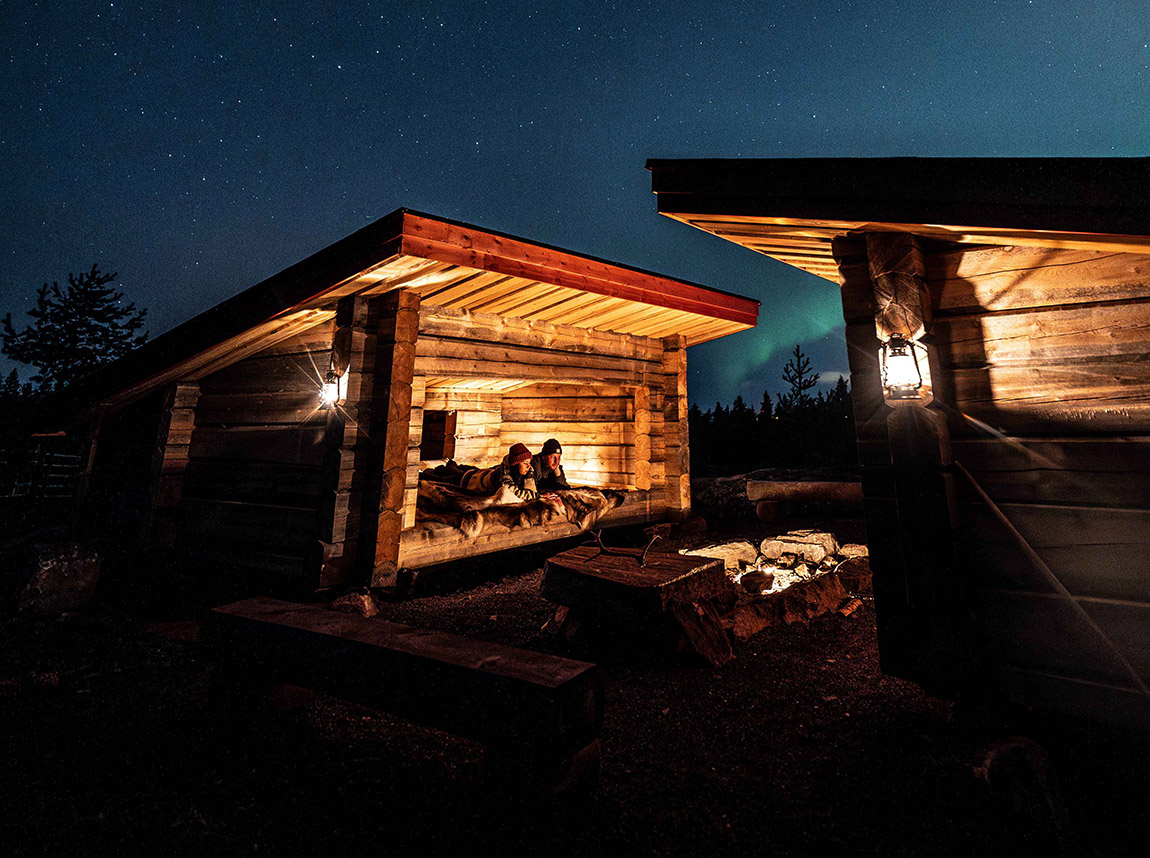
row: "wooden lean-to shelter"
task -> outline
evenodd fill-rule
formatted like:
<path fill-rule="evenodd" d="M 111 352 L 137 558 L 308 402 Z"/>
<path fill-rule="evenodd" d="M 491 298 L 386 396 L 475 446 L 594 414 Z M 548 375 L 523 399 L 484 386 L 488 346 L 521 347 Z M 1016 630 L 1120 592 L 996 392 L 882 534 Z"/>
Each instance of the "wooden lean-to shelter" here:
<path fill-rule="evenodd" d="M 419 472 L 449 459 L 480 466 L 497 464 L 511 443 L 523 442 L 536 452 L 548 437 L 560 440 L 570 482 L 622 491 L 625 502 L 605 515 L 604 525 L 679 518 L 690 511 L 685 358 L 687 346 L 753 327 L 759 305 L 752 300 L 416 212 L 401 209 L 179 326 L 97 374 L 75 393 L 92 437 L 83 506 L 89 529 L 129 541 L 177 547 L 215 569 L 243 571 L 305 589 L 324 583 L 393 584 L 398 571 L 571 535 L 580 529 L 569 520 L 525 527 L 494 527 L 470 538 L 448 524 L 420 521 L 417 506 Z M 338 389 L 339 404 L 321 408 L 319 390 L 330 374 Z"/>
<path fill-rule="evenodd" d="M 839 288 L 844 312 L 883 669 L 945 696 L 991 693 L 1033 707 L 1150 727 L 1150 289 L 1150 159 L 927 159 L 657 160 L 649 162 L 659 212 L 825 279 Z"/>

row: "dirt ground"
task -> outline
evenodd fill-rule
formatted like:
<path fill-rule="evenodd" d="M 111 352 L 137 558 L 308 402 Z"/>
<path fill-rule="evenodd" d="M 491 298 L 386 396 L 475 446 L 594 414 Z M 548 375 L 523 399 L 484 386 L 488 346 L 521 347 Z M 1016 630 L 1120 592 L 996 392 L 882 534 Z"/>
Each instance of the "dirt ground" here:
<path fill-rule="evenodd" d="M 1147 743 L 1099 730 L 1073 730 L 1047 742 L 1066 809 L 1061 831 L 1004 792 L 996 792 L 973 775 L 981 749 L 1015 729 L 988 716 L 965 713 L 879 671 L 872 602 L 847 618 L 836 614 L 768 631 L 735 646 L 736 660 L 718 670 L 697 659 L 621 645 L 564 645 L 539 630 L 555 608 L 538 596 L 543 553 L 524 552 L 419 582 L 412 598 L 383 604 L 387 618 L 595 661 L 604 669 L 607 696 L 601 772 L 593 794 L 555 799 L 496 800 L 483 788 L 478 745 L 331 699 L 282 697 L 273 712 L 252 716 L 255 735 L 238 742 L 212 718 L 206 699 L 210 663 L 195 638 L 194 617 L 141 616 L 104 603 L 67 622 L 9 618 L 0 623 L 0 808 L 0 837 L 6 855 L 503 855 L 527 852 L 546 856 L 931 855 L 1143 855 L 1149 779 Z M 807 524 L 831 529 L 842 542 L 865 541 L 861 521 L 823 518 L 768 525 L 741 519 L 678 540 L 700 544 L 736 535 L 760 538 Z"/>

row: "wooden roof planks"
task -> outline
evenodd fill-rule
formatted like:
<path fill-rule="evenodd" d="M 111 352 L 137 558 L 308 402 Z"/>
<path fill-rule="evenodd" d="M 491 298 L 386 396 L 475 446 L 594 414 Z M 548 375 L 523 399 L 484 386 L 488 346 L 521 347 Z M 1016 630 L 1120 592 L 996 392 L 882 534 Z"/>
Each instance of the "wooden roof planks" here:
<path fill-rule="evenodd" d="M 268 345 L 331 319 L 339 298 L 355 294 L 377 294 L 400 288 L 415 290 L 427 302 L 462 310 L 493 311 L 505 317 L 570 324 L 593 330 L 658 337 L 687 332 L 690 345 L 755 326 L 758 301 L 469 225 L 402 208 L 184 323 L 100 371 L 72 391 L 67 411 L 100 403 L 117 405 L 129 402 L 170 381 L 201 376 Z"/>
<path fill-rule="evenodd" d="M 841 280 L 830 249 L 833 238 L 858 230 L 903 232 L 965 244 L 1149 252 L 1150 205 L 1143 191 L 1150 179 L 1150 158 L 1051 158 L 814 158 L 810 159 L 696 159 L 647 161 L 660 213 L 837 283 Z"/>

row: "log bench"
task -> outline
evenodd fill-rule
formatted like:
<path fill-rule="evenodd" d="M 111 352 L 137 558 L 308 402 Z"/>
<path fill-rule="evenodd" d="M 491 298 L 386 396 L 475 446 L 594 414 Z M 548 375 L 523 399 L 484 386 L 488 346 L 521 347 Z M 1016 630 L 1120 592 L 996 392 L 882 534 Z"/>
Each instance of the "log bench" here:
<path fill-rule="evenodd" d="M 603 682 L 597 665 L 451 634 L 333 611 L 321 605 L 299 604 L 260 597 L 213 609 L 205 626 L 205 639 L 216 661 L 212 693 L 218 703 L 242 717 L 249 717 L 253 705 L 276 683 L 289 683 L 385 711 L 401 718 L 484 743 L 484 773 L 490 784 L 515 793 L 556 792 L 593 782 L 598 770 L 600 733 L 603 717 Z"/>

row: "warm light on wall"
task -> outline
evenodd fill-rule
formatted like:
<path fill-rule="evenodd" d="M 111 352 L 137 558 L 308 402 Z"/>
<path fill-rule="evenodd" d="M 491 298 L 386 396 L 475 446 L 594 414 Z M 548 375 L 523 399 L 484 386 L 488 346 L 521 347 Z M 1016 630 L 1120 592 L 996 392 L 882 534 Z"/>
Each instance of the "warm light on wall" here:
<path fill-rule="evenodd" d="M 924 383 L 916 352 L 917 344 L 897 332 L 881 345 L 881 359 L 882 381 L 887 397 L 894 400 L 918 399 L 918 392 Z"/>

